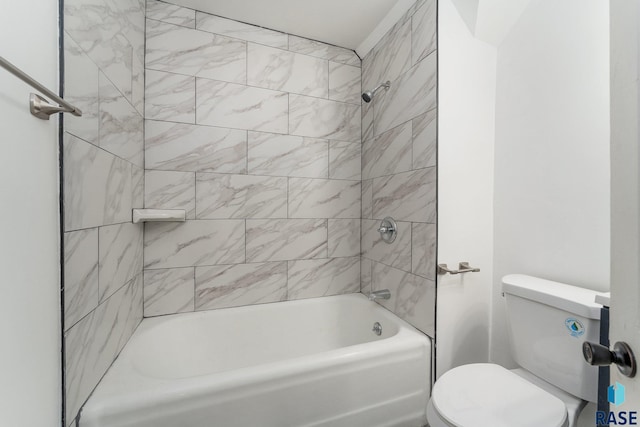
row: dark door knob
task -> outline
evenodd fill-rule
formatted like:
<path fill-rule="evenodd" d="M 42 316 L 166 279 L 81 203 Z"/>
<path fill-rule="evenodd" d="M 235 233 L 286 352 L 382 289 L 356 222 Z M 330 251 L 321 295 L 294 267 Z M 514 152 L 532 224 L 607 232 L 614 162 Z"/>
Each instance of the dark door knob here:
<path fill-rule="evenodd" d="M 615 342 L 613 352 L 606 347 L 599 344 L 588 342 L 584 342 L 582 347 L 584 359 L 591 365 L 598 366 L 607 366 L 611 364 L 615 364 L 622 375 L 629 377 L 634 377 L 637 370 L 637 364 L 633 352 L 626 342 Z"/>

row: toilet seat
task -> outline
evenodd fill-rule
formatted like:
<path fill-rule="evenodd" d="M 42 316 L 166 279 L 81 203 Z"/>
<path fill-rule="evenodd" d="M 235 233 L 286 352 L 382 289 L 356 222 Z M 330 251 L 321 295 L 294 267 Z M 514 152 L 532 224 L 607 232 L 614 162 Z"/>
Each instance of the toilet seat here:
<path fill-rule="evenodd" d="M 568 424 L 567 408 L 561 400 L 501 366 L 493 364 L 471 364 L 454 368 L 443 375 L 435 384 L 429 405 L 442 421 L 451 426 L 459 427 L 562 427 Z"/>

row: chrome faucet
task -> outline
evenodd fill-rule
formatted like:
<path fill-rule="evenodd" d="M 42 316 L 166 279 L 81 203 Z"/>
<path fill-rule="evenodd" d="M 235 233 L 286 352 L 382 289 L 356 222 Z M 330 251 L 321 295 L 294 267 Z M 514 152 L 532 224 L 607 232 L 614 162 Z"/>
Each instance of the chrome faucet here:
<path fill-rule="evenodd" d="M 390 291 L 387 289 L 383 289 L 385 290 L 374 291 L 369 294 L 368 297 L 369 300 L 374 301 L 378 299 L 383 299 L 387 300 L 390 299 L 391 295 Z"/>

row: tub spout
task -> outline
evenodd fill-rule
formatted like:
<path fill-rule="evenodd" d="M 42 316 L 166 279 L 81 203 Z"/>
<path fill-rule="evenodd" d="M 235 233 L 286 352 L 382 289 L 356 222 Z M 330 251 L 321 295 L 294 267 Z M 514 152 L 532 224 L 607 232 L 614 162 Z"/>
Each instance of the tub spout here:
<path fill-rule="evenodd" d="M 384 289 L 384 290 L 375 291 L 370 293 L 368 297 L 369 300 L 374 301 L 378 299 L 386 299 L 384 300 L 390 299 L 391 295 L 390 291 L 388 289 Z"/>

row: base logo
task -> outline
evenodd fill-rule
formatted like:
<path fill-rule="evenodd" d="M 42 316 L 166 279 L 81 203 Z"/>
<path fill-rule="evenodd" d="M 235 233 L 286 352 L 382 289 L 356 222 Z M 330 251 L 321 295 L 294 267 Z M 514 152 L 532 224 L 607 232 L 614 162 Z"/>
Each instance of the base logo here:
<path fill-rule="evenodd" d="M 596 425 L 599 426 L 624 425 L 638 425 L 638 418 L 637 411 L 613 411 L 613 410 L 608 413 L 603 411 L 596 411 Z M 616 384 L 609 386 L 607 396 L 609 403 L 617 407 L 621 405 L 625 402 L 625 387 L 616 381 Z"/>

